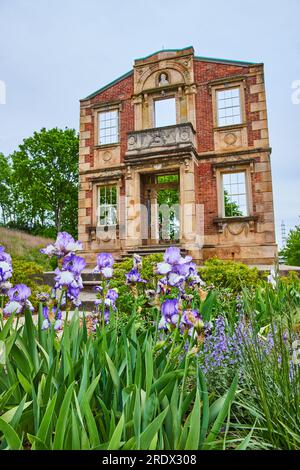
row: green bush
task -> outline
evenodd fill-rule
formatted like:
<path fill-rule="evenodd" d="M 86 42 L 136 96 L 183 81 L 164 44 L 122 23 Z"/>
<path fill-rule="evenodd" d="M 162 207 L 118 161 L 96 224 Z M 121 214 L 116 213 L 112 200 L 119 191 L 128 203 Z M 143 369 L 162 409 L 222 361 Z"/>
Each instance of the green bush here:
<path fill-rule="evenodd" d="M 40 276 L 44 271 L 43 267 L 36 263 L 31 261 L 26 261 L 13 259 L 13 275 L 10 281 L 13 285 L 20 284 L 26 284 L 31 290 L 31 295 L 30 300 L 35 308 L 37 308 L 39 303 L 36 298 L 36 295 L 41 292 L 50 292 L 50 287 L 42 284 L 42 277 Z"/>
<path fill-rule="evenodd" d="M 213 285 L 219 288 L 225 288 L 229 289 L 234 293 L 239 293 L 244 287 L 255 288 L 263 282 L 260 277 L 257 268 L 251 268 L 241 263 L 232 261 L 226 261 L 215 258 L 213 258 L 206 261 L 204 267 L 200 269 L 200 275 L 207 285 Z"/>
<path fill-rule="evenodd" d="M 134 303 L 134 298 L 129 286 L 125 282 L 126 278 L 125 275 L 133 268 L 133 257 L 129 258 L 126 258 L 115 265 L 114 275 L 110 283 L 110 288 L 117 288 L 119 293 L 118 306 L 123 313 L 131 313 Z M 146 285 L 142 284 L 139 288 L 141 291 L 145 285 L 147 289 L 154 288 L 157 280 L 160 276 L 155 275 L 154 270 L 155 267 L 158 262 L 162 261 L 164 255 L 160 254 L 155 254 L 151 255 L 145 256 L 142 259 L 142 265 L 141 274 L 142 278 L 148 281 Z"/>

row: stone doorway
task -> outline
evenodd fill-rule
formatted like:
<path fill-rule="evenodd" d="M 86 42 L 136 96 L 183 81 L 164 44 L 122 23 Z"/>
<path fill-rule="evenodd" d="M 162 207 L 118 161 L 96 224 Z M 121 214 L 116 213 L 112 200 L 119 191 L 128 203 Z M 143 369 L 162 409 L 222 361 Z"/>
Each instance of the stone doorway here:
<path fill-rule="evenodd" d="M 148 245 L 171 244 L 179 243 L 180 237 L 180 206 L 179 173 L 166 173 L 164 174 L 153 174 L 141 175 L 141 203 L 144 209 L 143 211 L 144 217 L 142 217 L 142 241 L 143 245 Z"/>

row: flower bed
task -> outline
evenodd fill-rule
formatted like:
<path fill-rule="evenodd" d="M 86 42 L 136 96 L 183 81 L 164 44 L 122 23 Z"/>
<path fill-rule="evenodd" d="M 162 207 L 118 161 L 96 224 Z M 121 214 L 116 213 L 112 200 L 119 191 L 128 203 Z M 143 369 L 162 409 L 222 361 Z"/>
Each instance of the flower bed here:
<path fill-rule="evenodd" d="M 83 286 L 81 276 L 86 261 L 75 253 L 82 248 L 68 233 L 60 233 L 55 243 L 42 250 L 45 255 L 57 258 L 58 266 L 55 272 L 55 285 L 52 292 L 39 293 L 38 324 L 33 324 L 29 289 L 25 284 L 7 285 L 14 271 L 10 256 L 0 247 L 0 274 L 2 309 L 0 340 L 0 448 L 5 449 L 198 449 L 299 449 L 300 357 L 299 322 L 300 301 L 299 280 L 294 278 L 282 281 L 272 274 L 266 282 L 255 278 L 254 286 L 213 286 L 207 276 L 205 284 L 198 268 L 189 256 L 182 257 L 176 247 L 168 247 L 162 259 L 152 260 L 146 269 L 138 255 L 125 262 L 126 270 L 116 264 L 109 253 L 99 253 L 95 273 L 99 279 L 94 311 L 86 316 L 81 310 L 79 296 Z M 115 274 L 123 276 L 122 286 L 116 281 Z M 17 320 L 22 313 L 26 321 L 21 326 Z M 70 310 L 76 310 L 70 321 L 67 316 Z"/>

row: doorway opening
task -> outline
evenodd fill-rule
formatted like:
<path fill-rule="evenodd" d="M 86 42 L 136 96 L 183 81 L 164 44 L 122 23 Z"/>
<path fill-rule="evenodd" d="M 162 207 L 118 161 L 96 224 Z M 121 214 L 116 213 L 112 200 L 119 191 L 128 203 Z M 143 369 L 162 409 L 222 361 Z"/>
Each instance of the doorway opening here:
<path fill-rule="evenodd" d="M 143 244 L 149 245 L 158 244 L 171 244 L 178 243 L 180 239 L 180 225 L 179 206 L 180 202 L 179 177 L 179 173 L 170 173 L 166 174 L 158 174 L 142 175 L 142 185 L 143 189 L 141 193 L 141 201 L 145 209 L 145 218 L 148 219 L 141 222 L 146 222 L 146 230 L 144 225 L 144 229 Z"/>

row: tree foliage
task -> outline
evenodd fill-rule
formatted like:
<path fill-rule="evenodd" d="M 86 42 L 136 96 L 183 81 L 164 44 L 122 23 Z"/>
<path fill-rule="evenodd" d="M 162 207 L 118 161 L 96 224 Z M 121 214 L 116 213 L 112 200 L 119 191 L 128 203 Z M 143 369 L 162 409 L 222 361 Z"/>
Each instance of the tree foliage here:
<path fill-rule="evenodd" d="M 285 248 L 283 249 L 281 254 L 282 254 L 287 264 L 294 266 L 300 266 L 300 226 L 296 226 L 294 229 L 289 232 Z"/>
<path fill-rule="evenodd" d="M 10 211 L 10 191 L 11 169 L 8 159 L 0 152 L 0 216 L 5 224 L 9 217 Z"/>
<path fill-rule="evenodd" d="M 2 222 L 12 227 L 50 236 L 54 236 L 56 232 L 64 229 L 76 236 L 77 228 L 78 171 L 78 137 L 74 129 L 62 129 L 55 128 L 48 130 L 44 128 L 39 132 L 34 132 L 33 136 L 25 139 L 18 149 L 10 156 L 11 164 L 6 167 L 4 159 L 0 157 L 1 173 L 3 168 L 7 175 L 2 183 L 2 174 L 0 180 L 0 205 L 2 209 Z M 6 207 L 7 193 L 9 202 L 10 214 L 8 218 Z"/>

